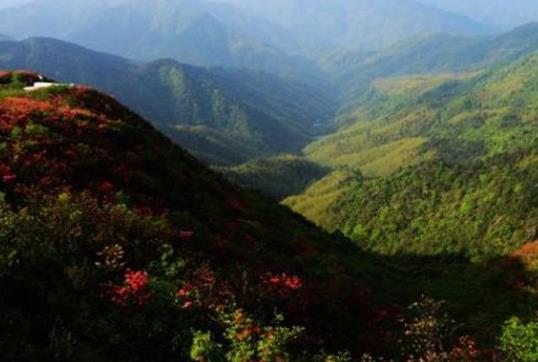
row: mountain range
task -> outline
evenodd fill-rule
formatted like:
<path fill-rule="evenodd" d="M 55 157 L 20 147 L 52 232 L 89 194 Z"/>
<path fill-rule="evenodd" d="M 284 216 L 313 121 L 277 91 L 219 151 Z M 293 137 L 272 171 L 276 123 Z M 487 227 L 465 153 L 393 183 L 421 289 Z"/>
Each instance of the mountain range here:
<path fill-rule="evenodd" d="M 374 79 L 406 75 L 426 74 L 470 70 L 505 62 L 509 62 L 538 50 L 538 23 L 529 23 L 502 34 L 493 36 L 475 37 L 469 37 L 445 34 L 439 34 L 420 37 L 402 42 L 385 50 L 377 52 L 343 52 L 329 57 L 322 62 L 322 68 L 331 75 L 334 84 L 338 84 L 352 101 Z"/>
<path fill-rule="evenodd" d="M 143 115 L 151 118 L 159 128 L 200 157 L 213 163 L 227 164 L 244 162 L 252 158 L 283 152 L 295 152 L 315 135 L 314 125 L 330 118 L 335 107 L 335 101 L 330 89 L 315 82 L 290 80 L 269 74 L 252 71 L 216 68 L 208 69 L 181 64 L 171 60 L 162 60 L 144 64 L 118 57 L 89 50 L 73 44 L 46 38 L 34 38 L 20 42 L 0 42 L 0 67 L 7 69 L 34 69 L 62 81 L 96 86 L 112 94 Z"/>
<path fill-rule="evenodd" d="M 280 49 L 271 44 L 290 44 L 288 48 L 295 48 L 295 42 L 288 32 L 261 19 L 255 19 L 244 15 L 232 6 L 197 0 L 172 1 L 168 0 L 100 0 L 89 2 L 82 0 L 39 0 L 23 6 L 0 11 L 0 32 L 5 31 L 20 39 L 32 36 L 43 36 L 56 38 L 76 43 L 97 50 L 146 61 L 162 58 L 172 58 L 185 63 L 202 66 L 225 66 L 244 67 L 287 74 L 315 67 L 311 62 L 305 59 L 287 55 Z"/>
<path fill-rule="evenodd" d="M 269 3 L 241 1 L 230 3 L 187 0 L 99 0 L 90 2 L 79 0 L 38 0 L 23 7 L 0 10 L 0 31 L 21 38 L 33 36 L 46 36 L 73 42 L 94 49 L 136 59 L 153 60 L 160 58 L 171 58 L 194 65 L 209 66 L 215 65 L 254 68 L 294 76 L 299 72 L 315 71 L 316 58 L 339 48 L 357 48 L 380 49 L 403 39 L 422 34 L 442 32 L 471 35 L 486 34 L 496 30 L 467 18 L 408 0 L 358 0 L 274 1 Z"/>
<path fill-rule="evenodd" d="M 379 49 L 393 45 L 397 41 L 425 33 L 435 33 L 439 32 L 472 35 L 485 34 L 496 30 L 492 27 L 473 21 L 466 17 L 407 0 L 338 0 L 334 1 L 322 0 L 277 0 L 269 2 L 261 2 L 253 0 L 226 0 L 258 17 L 264 17 L 276 23 L 291 29 L 293 34 L 304 34 L 315 39 L 324 39 L 326 43 L 333 43 L 336 48 L 361 49 Z"/>
<path fill-rule="evenodd" d="M 95 0 L 22 0 L 0 4 L 0 53 L 0 353 L 5 360 L 89 361 L 304 362 L 398 361 L 417 362 L 535 362 L 538 342 L 538 31 L 531 1 L 506 1 L 492 0 L 486 9 L 483 1 L 405 0 Z"/>
<path fill-rule="evenodd" d="M 519 261 L 507 259 L 502 268 L 472 264 L 461 258 L 423 258 L 417 271 L 415 261 L 404 258 L 386 258 L 364 252 L 341 236 L 328 234 L 273 201 L 230 184 L 155 130 L 151 125 L 112 98 L 85 86 L 60 84 L 32 91 L 22 89 L 39 80 L 54 81 L 33 72 L 0 72 L 0 216 L 2 223 L 0 250 L 0 305 L 3 312 L 0 318 L 3 356 L 9 359 L 73 359 L 122 361 L 163 360 L 199 360 L 208 355 L 227 361 L 233 354 L 240 361 L 249 356 L 305 361 L 350 361 L 351 355 L 377 354 L 392 358 L 410 353 L 399 341 L 378 336 L 392 336 L 417 317 L 415 304 L 433 310 L 435 320 L 445 324 L 445 312 L 434 300 L 419 297 L 423 293 L 448 301 L 455 319 L 466 322 L 465 333 L 476 334 L 487 347 L 494 343 L 494 330 L 516 311 L 532 310 L 529 298 L 531 284 Z M 443 335 L 448 351 L 462 349 L 461 329 Z M 510 281 L 521 283 L 530 289 L 511 290 Z"/>

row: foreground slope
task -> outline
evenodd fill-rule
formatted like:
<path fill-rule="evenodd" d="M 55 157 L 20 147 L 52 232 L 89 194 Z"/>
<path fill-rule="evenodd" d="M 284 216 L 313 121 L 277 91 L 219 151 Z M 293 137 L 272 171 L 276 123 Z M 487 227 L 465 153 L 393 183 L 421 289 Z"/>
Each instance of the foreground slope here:
<path fill-rule="evenodd" d="M 33 69 L 50 75 L 60 81 L 92 85 L 109 92 L 141 114 L 151 119 L 158 128 L 199 157 L 212 163 L 230 164 L 244 162 L 252 158 L 283 152 L 294 152 L 307 143 L 315 132 L 312 126 L 315 122 L 321 122 L 330 117 L 335 102 L 330 89 L 310 82 L 292 81 L 268 74 L 243 70 L 207 69 L 184 65 L 171 60 L 164 60 L 141 64 L 108 54 L 95 52 L 75 45 L 52 39 L 34 38 L 19 42 L 0 42 L 0 66 L 9 69 Z"/>
<path fill-rule="evenodd" d="M 360 253 L 347 242 L 332 239 L 281 206 L 232 186 L 161 135 L 147 123 L 109 97 L 84 87 L 57 87 L 26 93 L 20 88 L 38 79 L 36 74 L 20 73 L 0 73 L 0 158 L 2 231 L 1 236 L 0 282 L 2 286 L 2 353 L 10 359 L 27 359 L 58 355 L 69 360 L 72 356 L 103 360 L 143 360 L 157 356 L 161 360 L 186 360 L 192 339 L 191 328 L 218 332 L 218 325 L 210 321 L 223 313 L 254 312 L 260 326 L 271 321 L 276 308 L 290 316 L 288 323 L 307 324 L 293 320 L 292 314 L 312 325 L 312 335 L 305 335 L 304 348 L 322 348 L 322 336 L 333 328 L 344 328 L 344 309 L 353 308 L 354 295 L 367 286 L 347 273 L 339 254 Z M 326 347 L 350 346 L 362 336 L 329 341 Z M 334 330 L 327 335 L 348 334 L 349 326 L 340 332 Z M 356 313 L 358 319 L 367 318 L 364 310 Z M 334 294 L 326 289 L 326 283 L 333 283 Z"/>
<path fill-rule="evenodd" d="M 491 345 L 501 323 L 512 314 L 527 315 L 527 290 L 507 287 L 511 282 L 528 283 L 526 273 L 516 261 L 494 274 L 489 266 L 473 266 L 461 257 L 422 259 L 417 265 L 414 259 L 386 259 L 362 252 L 345 239 L 325 234 L 284 207 L 231 185 L 156 131 L 150 125 L 111 98 L 89 88 L 60 86 L 26 93 L 21 88 L 39 79 L 38 75 L 24 72 L 0 73 L 0 218 L 3 222 L 0 234 L 1 340 L 2 355 L 9 360 L 72 359 L 118 361 L 170 360 L 203 360 L 213 355 L 217 360 L 244 361 L 254 358 L 272 361 L 333 361 L 317 351 L 350 350 L 357 359 L 364 352 L 398 358 L 412 353 L 399 347 L 401 308 L 424 293 L 445 300 L 456 317 L 466 323 L 465 333 L 472 333 Z M 443 335 L 449 347 L 458 335 Z M 425 344 L 419 353 L 426 353 L 429 347 Z M 427 274 L 415 267 L 428 268 Z"/>

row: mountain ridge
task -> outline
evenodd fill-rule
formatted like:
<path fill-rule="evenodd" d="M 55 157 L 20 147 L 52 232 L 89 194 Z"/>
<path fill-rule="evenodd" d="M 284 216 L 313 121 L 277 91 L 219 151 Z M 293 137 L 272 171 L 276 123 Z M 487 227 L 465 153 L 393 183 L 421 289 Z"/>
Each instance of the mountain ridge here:
<path fill-rule="evenodd" d="M 277 76 L 243 69 L 203 68 L 181 64 L 173 60 L 163 60 L 142 64 L 123 58 L 95 51 L 57 40 L 45 38 L 33 38 L 20 42 L 0 42 L 0 66 L 13 69 L 20 68 L 35 69 L 61 81 L 94 85 L 114 95 L 140 113 L 151 119 L 165 132 L 206 160 L 226 164 L 243 162 L 252 158 L 282 152 L 295 152 L 312 137 L 312 123 L 329 118 L 334 107 L 330 89 L 319 87 L 315 82 L 287 80 Z M 287 134 L 288 138 L 281 138 L 281 134 Z"/>

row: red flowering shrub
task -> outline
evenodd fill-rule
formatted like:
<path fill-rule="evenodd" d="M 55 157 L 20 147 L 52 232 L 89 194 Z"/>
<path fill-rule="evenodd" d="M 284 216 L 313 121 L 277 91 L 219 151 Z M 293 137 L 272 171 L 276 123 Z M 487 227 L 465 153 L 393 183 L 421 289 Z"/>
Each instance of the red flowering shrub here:
<path fill-rule="evenodd" d="M 2 351 L 6 360 L 28 359 L 73 360 L 73 355 L 56 355 L 50 346 L 64 344 L 87 360 L 125 360 L 124 356 L 135 356 L 140 360 L 187 360 L 185 353 L 191 346 L 193 328 L 217 333 L 224 349 L 242 357 L 241 347 L 248 347 L 257 360 L 275 360 L 289 354 L 286 343 L 296 337 L 293 326 L 304 326 L 299 349 L 293 352 L 350 349 L 359 354 L 373 343 L 361 339 L 365 331 L 372 334 L 370 298 L 357 301 L 357 291 L 364 290 L 367 282 L 349 256 L 358 252 L 356 247 L 321 232 L 286 209 L 231 185 L 157 132 L 146 122 L 110 97 L 84 87 L 58 88 L 0 98 L 0 181 L 2 225 L 0 248 L 0 304 L 4 313 L 0 317 Z M 220 316 L 243 309 L 245 320 L 226 321 Z M 275 309 L 286 316 L 286 324 L 273 323 Z M 31 74 L 21 74 L 20 79 L 31 81 Z M 303 240 L 313 240 L 313 247 Z M 278 274 L 265 274 L 276 269 Z"/>
<path fill-rule="evenodd" d="M 133 271 L 127 270 L 124 276 L 124 283 L 121 285 L 115 285 L 112 289 L 112 302 L 123 307 L 130 304 L 140 306 L 146 305 L 149 301 L 151 296 L 148 288 L 149 284 L 148 273 L 141 271 Z"/>
<path fill-rule="evenodd" d="M 266 287 L 267 291 L 271 294 L 281 296 L 288 296 L 291 291 L 296 291 L 302 288 L 302 282 L 300 278 L 296 275 L 290 276 L 285 273 L 281 273 L 283 274 L 277 275 L 269 274 L 263 277 L 262 276 L 262 281 Z"/>

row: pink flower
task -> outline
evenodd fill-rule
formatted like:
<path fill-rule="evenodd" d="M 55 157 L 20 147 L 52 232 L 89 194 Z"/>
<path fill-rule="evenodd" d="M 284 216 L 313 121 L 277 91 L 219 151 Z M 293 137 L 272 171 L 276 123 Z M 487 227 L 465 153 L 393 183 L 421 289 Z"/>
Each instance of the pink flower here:
<path fill-rule="evenodd" d="M 13 174 L 7 174 L 2 177 L 3 182 L 6 184 L 10 184 L 15 182 L 16 180 L 16 176 Z"/>

